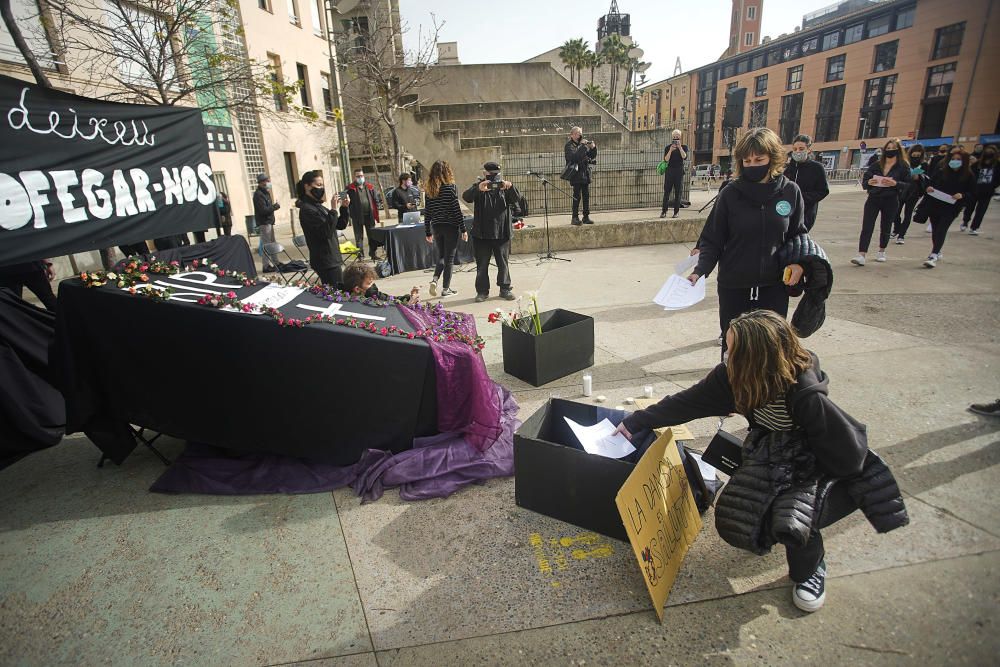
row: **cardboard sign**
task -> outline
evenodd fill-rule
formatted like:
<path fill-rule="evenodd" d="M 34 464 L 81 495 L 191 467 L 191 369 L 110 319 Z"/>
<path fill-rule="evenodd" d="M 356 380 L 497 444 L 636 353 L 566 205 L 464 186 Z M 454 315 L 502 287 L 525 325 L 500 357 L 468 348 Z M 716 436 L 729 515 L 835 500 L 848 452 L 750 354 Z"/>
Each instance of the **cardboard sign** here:
<path fill-rule="evenodd" d="M 616 496 L 616 503 L 657 614 L 662 624 L 665 604 L 687 551 L 701 529 L 701 521 L 672 432 L 668 428 L 647 450 Z"/>

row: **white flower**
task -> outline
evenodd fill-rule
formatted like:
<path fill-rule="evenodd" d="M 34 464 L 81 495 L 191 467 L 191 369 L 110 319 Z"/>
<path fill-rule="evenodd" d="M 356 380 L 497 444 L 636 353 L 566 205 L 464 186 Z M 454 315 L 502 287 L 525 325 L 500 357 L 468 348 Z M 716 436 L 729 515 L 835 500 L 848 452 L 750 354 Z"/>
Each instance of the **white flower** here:
<path fill-rule="evenodd" d="M 111 280 L 115 280 L 117 279 L 117 275 L 113 272 L 109 272 L 107 275 L 107 278 Z"/>

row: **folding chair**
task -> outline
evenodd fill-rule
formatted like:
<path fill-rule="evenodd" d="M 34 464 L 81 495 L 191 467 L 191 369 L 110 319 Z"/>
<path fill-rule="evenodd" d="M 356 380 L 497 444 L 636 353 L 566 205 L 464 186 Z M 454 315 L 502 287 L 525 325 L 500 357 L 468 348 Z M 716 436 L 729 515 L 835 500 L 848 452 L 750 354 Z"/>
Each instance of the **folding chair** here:
<path fill-rule="evenodd" d="M 345 234 L 342 231 L 338 233 L 338 242 L 341 253 L 344 258 L 344 265 L 356 263 L 360 257 L 361 251 L 355 244 L 347 239 Z"/>
<path fill-rule="evenodd" d="M 272 243 L 263 243 L 262 249 L 264 256 L 265 264 L 269 263 L 276 268 L 280 279 L 286 285 L 296 280 L 300 276 L 304 280 L 306 275 L 306 271 L 302 269 L 289 269 L 292 259 L 280 243 L 274 242 Z"/>
<path fill-rule="evenodd" d="M 303 260 L 306 264 L 307 268 L 306 270 L 308 274 L 305 280 L 310 284 L 318 280 L 318 276 L 312 268 L 309 257 L 303 249 L 303 248 L 307 248 L 307 243 L 304 235 L 298 235 L 293 237 L 293 244 L 297 249 Z"/>

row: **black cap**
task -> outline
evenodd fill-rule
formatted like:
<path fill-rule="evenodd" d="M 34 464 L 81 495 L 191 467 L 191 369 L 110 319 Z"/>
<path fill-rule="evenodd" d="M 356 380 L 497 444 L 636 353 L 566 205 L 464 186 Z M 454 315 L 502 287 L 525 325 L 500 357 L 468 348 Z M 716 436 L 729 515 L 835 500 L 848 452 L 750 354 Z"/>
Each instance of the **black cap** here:
<path fill-rule="evenodd" d="M 260 183 L 265 181 L 270 180 L 267 174 L 263 173 L 259 173 L 257 176 L 257 182 Z"/>
<path fill-rule="evenodd" d="M 491 172 L 497 172 L 501 171 L 500 165 L 494 161 L 488 161 L 483 166 L 484 171 Z"/>

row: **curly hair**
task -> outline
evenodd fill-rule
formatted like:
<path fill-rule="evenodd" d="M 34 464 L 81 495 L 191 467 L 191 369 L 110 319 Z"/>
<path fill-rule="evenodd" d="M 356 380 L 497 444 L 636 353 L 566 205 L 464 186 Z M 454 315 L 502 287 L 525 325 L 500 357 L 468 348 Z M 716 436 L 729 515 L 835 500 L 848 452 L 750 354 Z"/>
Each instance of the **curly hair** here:
<path fill-rule="evenodd" d="M 728 352 L 727 373 L 737 409 L 742 414 L 747 415 L 754 409 L 762 407 L 784 395 L 795 382 L 799 374 L 812 365 L 812 359 L 787 321 L 775 312 L 766 310 L 756 310 L 741 315 L 731 321 L 729 331 L 732 335 L 732 344 Z"/>
<path fill-rule="evenodd" d="M 426 192 L 428 197 L 435 198 L 439 195 L 441 186 L 445 184 L 455 184 L 455 178 L 451 166 L 447 161 L 439 160 L 432 165 L 428 179 Z"/>
<path fill-rule="evenodd" d="M 732 158 L 734 172 L 737 177 L 741 176 L 743 167 L 742 161 L 752 155 L 765 155 L 770 157 L 769 175 L 772 179 L 783 173 L 785 165 L 785 154 L 783 146 L 778 135 L 768 128 L 754 128 L 741 136 L 733 149 Z"/>
<path fill-rule="evenodd" d="M 361 287 L 369 277 L 373 282 L 377 276 L 373 266 L 367 263 L 357 262 L 345 268 L 342 281 L 344 292 L 353 293 L 355 289 Z"/>

